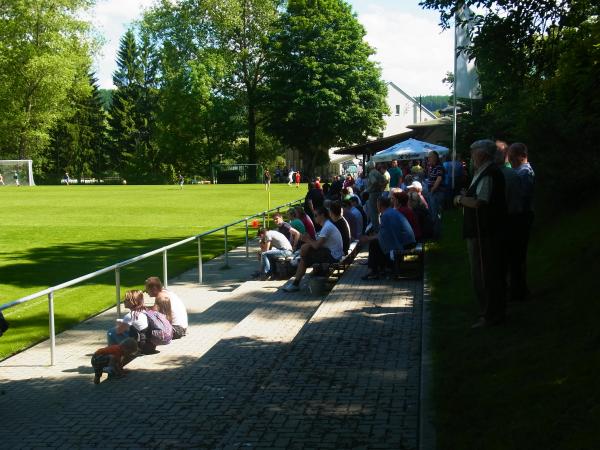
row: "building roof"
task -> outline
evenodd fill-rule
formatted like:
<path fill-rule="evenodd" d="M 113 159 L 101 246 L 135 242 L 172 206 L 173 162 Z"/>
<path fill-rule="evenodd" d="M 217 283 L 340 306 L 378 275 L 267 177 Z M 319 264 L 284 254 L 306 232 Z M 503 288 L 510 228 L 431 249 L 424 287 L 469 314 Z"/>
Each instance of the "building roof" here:
<path fill-rule="evenodd" d="M 399 92 L 403 95 L 408 99 L 417 105 L 419 105 L 425 114 L 429 115 L 431 119 L 435 119 L 436 115 L 428 109 L 421 103 L 413 97 L 408 94 L 392 82 L 388 82 L 387 84 Z"/>
<path fill-rule="evenodd" d="M 336 150 L 333 153 L 337 155 L 355 155 L 356 157 L 364 155 L 371 155 L 379 151 L 387 148 L 395 144 L 403 141 L 413 136 L 416 133 L 413 131 L 408 131 L 406 132 L 389 136 L 375 140 L 370 141 L 363 144 L 354 145 Z"/>

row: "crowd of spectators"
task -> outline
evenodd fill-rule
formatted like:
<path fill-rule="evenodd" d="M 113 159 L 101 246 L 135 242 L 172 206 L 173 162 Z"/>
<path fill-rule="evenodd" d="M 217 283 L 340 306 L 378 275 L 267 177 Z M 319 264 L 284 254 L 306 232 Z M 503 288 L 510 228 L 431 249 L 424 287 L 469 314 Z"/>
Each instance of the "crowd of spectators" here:
<path fill-rule="evenodd" d="M 369 246 L 367 279 L 377 278 L 393 264 L 394 255 L 414 248 L 417 243 L 441 238 L 442 230 L 442 211 L 454 204 L 464 208 L 463 234 L 466 240 L 475 294 L 480 306 L 480 318 L 474 326 L 492 325 L 503 322 L 507 300 L 524 301 L 529 297 L 525 270 L 527 249 L 533 216 L 532 206 L 534 173 L 528 161 L 527 147 L 519 142 L 510 146 L 502 141 L 481 140 L 471 146 L 471 177 L 465 162 L 444 160 L 434 150 L 423 160 L 380 163 L 366 162 L 364 173 L 356 178 L 349 174 L 328 180 L 317 177 L 310 181 L 303 206 L 290 210 L 287 224 L 281 214 L 273 217 L 278 229 L 273 231 L 261 230 L 260 277 L 271 277 L 270 257 L 296 252 L 298 264 L 293 281 L 285 289 L 297 290 L 307 268 L 313 264 L 339 262 L 347 253 L 353 240 Z"/>

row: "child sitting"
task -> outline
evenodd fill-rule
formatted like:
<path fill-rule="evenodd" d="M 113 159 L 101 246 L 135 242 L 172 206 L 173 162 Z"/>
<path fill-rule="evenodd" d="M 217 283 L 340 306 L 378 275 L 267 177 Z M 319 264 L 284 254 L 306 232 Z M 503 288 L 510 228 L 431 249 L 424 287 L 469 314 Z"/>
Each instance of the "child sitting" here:
<path fill-rule="evenodd" d="M 91 363 L 95 373 L 94 379 L 94 383 L 99 385 L 103 371 L 107 371 L 109 375 L 122 376 L 124 373 L 123 366 L 129 362 L 137 351 L 138 347 L 136 340 L 132 338 L 127 338 L 117 345 L 113 345 L 99 349 L 94 353 L 91 359 Z"/>

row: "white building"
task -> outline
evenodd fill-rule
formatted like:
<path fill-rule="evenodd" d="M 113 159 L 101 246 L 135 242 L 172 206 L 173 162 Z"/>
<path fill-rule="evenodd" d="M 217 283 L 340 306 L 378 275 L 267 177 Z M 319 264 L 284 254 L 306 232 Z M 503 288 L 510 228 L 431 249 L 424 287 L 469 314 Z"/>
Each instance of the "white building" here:
<path fill-rule="evenodd" d="M 387 82 L 388 89 L 387 100 L 388 108 L 391 114 L 383 116 L 386 124 L 384 129 L 378 138 L 386 137 L 412 131 L 408 126 L 436 119 L 436 117 L 430 110 L 419 104 L 419 101 L 409 95 L 392 82 Z M 333 153 L 337 148 L 329 149 L 330 164 L 328 170 L 328 175 L 343 173 L 342 164 L 347 161 L 353 160 L 357 164 L 358 160 L 352 156 L 346 155 L 338 155 Z"/>
<path fill-rule="evenodd" d="M 388 88 L 387 103 L 391 114 L 384 116 L 386 125 L 380 137 L 385 137 L 398 134 L 409 131 L 408 125 L 424 122 L 430 120 L 437 118 L 430 110 L 419 104 L 418 100 L 409 95 L 392 82 L 387 83 Z"/>

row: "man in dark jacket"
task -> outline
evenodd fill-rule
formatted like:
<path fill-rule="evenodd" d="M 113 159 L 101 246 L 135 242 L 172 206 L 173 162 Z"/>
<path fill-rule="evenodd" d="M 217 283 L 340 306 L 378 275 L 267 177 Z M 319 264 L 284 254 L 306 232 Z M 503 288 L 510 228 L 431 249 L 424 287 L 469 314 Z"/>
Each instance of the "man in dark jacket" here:
<path fill-rule="evenodd" d="M 465 195 L 457 195 L 454 199 L 455 205 L 464 207 L 463 236 L 466 240 L 474 289 L 480 308 L 480 318 L 473 326 L 474 328 L 499 324 L 504 321 L 506 308 L 506 286 L 504 266 L 504 252 L 502 246 L 507 218 L 507 212 L 504 177 L 494 161 L 495 154 L 497 150 L 495 142 L 490 140 L 478 140 L 471 145 L 471 155 L 475 170 L 472 182 Z"/>

